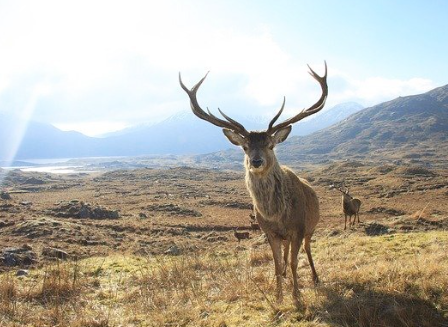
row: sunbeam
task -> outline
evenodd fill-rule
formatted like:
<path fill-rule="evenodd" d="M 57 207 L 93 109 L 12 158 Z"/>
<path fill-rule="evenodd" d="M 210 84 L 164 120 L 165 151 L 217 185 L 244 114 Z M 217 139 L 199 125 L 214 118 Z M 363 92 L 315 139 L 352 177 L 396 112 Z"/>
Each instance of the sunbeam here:
<path fill-rule="evenodd" d="M 0 152 L 5 160 L 2 161 L 2 167 L 9 167 L 13 166 L 16 155 L 19 148 L 26 133 L 39 99 L 50 92 L 51 88 L 48 83 L 38 83 L 33 89 L 26 104 L 14 118 L 8 120 L 8 124 L 2 134 L 7 137 L 8 142 L 3 142 L 2 148 Z M 0 185 L 2 188 L 4 179 L 7 175 L 7 172 L 0 175 Z"/>

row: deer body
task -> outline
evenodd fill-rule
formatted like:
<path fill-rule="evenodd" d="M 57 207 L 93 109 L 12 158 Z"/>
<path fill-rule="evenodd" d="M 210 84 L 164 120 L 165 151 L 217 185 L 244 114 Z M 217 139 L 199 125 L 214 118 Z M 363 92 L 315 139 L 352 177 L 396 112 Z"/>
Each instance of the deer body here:
<path fill-rule="evenodd" d="M 342 193 L 342 207 L 345 218 L 345 221 L 344 230 L 346 229 L 347 217 L 348 215 L 349 219 L 349 226 L 355 225 L 356 221 L 357 218 L 358 222 L 359 225 L 360 221 L 359 216 L 359 212 L 361 205 L 361 200 L 357 198 L 353 198 L 349 193 L 349 189 L 343 190 L 341 188 L 339 189 Z M 353 223 L 352 220 L 352 216 L 354 216 Z"/>
<path fill-rule="evenodd" d="M 247 131 L 241 124 L 229 117 L 219 110 L 225 120 L 216 117 L 210 111 L 206 112 L 200 107 L 196 97 L 196 93 L 206 76 L 202 79 L 190 90 L 183 84 L 179 76 L 181 86 L 188 95 L 193 113 L 198 117 L 222 128 L 225 135 L 231 143 L 243 148 L 245 155 L 244 163 L 246 174 L 246 185 L 253 202 L 255 215 L 260 227 L 267 236 L 273 254 L 275 269 L 276 281 L 277 301 L 281 302 L 283 298 L 282 288 L 283 278 L 286 274 L 286 267 L 290 256 L 293 281 L 293 297 L 297 302 L 299 293 L 297 271 L 299 250 L 303 243 L 312 272 L 313 281 L 317 284 L 318 278 L 312 258 L 310 245 L 312 236 L 319 219 L 319 203 L 315 192 L 307 182 L 296 175 L 289 168 L 280 166 L 273 150 L 276 145 L 286 140 L 294 123 L 321 110 L 324 106 L 328 93 L 328 87 L 326 82 L 327 68 L 325 63 L 325 73 L 323 77 L 319 76 L 310 68 L 310 75 L 319 82 L 323 93 L 320 98 L 312 107 L 303 110 L 295 116 L 275 125 L 284 108 L 285 100 L 277 115 L 270 121 L 267 131 Z"/>
<path fill-rule="evenodd" d="M 241 241 L 239 240 L 245 239 L 249 239 L 250 237 L 250 236 L 249 232 L 239 232 L 236 230 L 234 231 L 234 235 L 237 239 L 239 243 Z"/>
<path fill-rule="evenodd" d="M 282 280 L 286 275 L 289 254 L 291 258 L 291 268 L 293 276 L 293 296 L 297 299 L 298 293 L 297 270 L 298 261 L 297 256 L 304 239 L 304 248 L 307 254 L 312 273 L 312 277 L 315 284 L 319 281 L 312 258 L 310 246 L 311 238 L 319 219 L 319 202 L 316 194 L 307 182 L 296 175 L 287 167 L 280 167 L 276 161 L 269 173 L 261 175 L 252 173 L 246 164 L 246 185 L 252 198 L 257 220 L 261 228 L 267 236 L 273 252 L 277 284 L 277 300 L 282 302 Z M 281 249 L 283 244 L 283 260 Z"/>
<path fill-rule="evenodd" d="M 260 176 L 252 173 L 246 167 L 246 185 L 253 201 L 257 219 L 263 225 L 274 232 L 280 237 L 286 239 L 299 230 L 305 235 L 312 234 L 319 219 L 319 206 L 317 197 L 314 191 L 309 184 L 305 180 L 300 178 L 287 167 L 280 167 L 277 163 L 272 169 L 271 173 Z"/>

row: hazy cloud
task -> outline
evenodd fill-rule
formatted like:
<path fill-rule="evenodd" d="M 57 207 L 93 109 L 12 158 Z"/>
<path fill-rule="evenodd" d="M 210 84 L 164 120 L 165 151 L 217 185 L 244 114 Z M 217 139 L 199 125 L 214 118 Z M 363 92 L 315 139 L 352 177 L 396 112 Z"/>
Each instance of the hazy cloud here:
<path fill-rule="evenodd" d="M 1 2 L 0 10 L 0 111 L 16 113 L 69 128 L 75 128 L 91 134 L 147 121 L 160 120 L 181 110 L 188 110 L 188 99 L 178 85 L 177 75 L 180 70 L 186 85 L 192 86 L 210 69 L 210 74 L 199 93 L 201 104 L 214 110 L 219 106 L 229 113 L 252 115 L 270 114 L 278 110 L 284 95 L 287 100 L 285 115 L 292 114 L 299 109 L 312 105 L 320 95 L 319 85 L 307 74 L 307 62 L 321 75 L 323 71 L 323 59 L 328 59 L 330 91 L 328 106 L 347 101 L 357 101 L 365 105 L 372 105 L 398 96 L 423 92 L 437 86 L 431 79 L 418 76 L 392 79 L 382 76 L 360 76 L 348 71 L 338 56 L 326 49 L 317 57 L 303 36 L 313 31 L 304 31 L 293 21 L 283 30 L 269 12 L 264 17 L 258 8 L 239 3 L 191 1 L 67 1 L 45 1 Z M 344 53 L 344 57 L 350 54 L 353 61 L 360 59 L 350 53 Z M 293 46 L 296 41 L 302 46 Z"/>

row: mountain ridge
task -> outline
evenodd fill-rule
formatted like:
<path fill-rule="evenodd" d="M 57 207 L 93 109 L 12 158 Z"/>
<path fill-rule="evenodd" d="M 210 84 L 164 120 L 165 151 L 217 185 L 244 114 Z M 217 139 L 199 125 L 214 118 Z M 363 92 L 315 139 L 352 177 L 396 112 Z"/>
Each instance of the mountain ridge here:
<path fill-rule="evenodd" d="M 113 156 L 165 155 L 169 154 L 180 155 L 210 153 L 226 149 L 231 146 L 223 135 L 221 129 L 196 117 L 191 111 L 182 111 L 158 123 L 133 126 L 117 132 L 111 133 L 106 137 L 100 138 L 87 136 L 75 131 L 62 131 L 51 125 L 32 121 L 28 122 L 8 122 L 7 118 L 0 117 L 0 138 L 8 141 L 3 149 L 0 149 L 0 160 L 11 160 L 11 153 L 16 152 L 15 160 L 50 158 L 69 158 L 80 157 Z M 250 129 L 264 130 L 267 126 L 266 119 L 250 117 L 234 117 Z M 330 113 L 338 110 L 346 105 L 341 104 L 322 113 L 331 116 L 331 119 L 316 120 L 315 123 L 309 124 L 314 130 L 320 128 L 339 115 Z M 18 133 L 14 126 L 27 126 L 21 135 L 12 136 Z M 306 133 L 311 130 L 305 125 L 305 129 L 298 128 L 299 133 Z M 15 143 L 22 136 L 22 144 L 16 149 Z M 352 109 L 344 110 L 346 116 Z"/>
<path fill-rule="evenodd" d="M 317 163 L 331 161 L 350 160 L 404 163 L 424 165 L 448 165 L 448 84 L 421 94 L 401 97 L 364 109 L 333 125 L 306 136 L 292 136 L 275 148 L 279 161 L 291 165 L 296 165 L 300 163 Z M 228 150 L 197 156 L 196 161 L 201 163 L 208 162 L 216 166 L 223 165 L 241 167 L 243 152 L 239 149 L 233 148 Z"/>

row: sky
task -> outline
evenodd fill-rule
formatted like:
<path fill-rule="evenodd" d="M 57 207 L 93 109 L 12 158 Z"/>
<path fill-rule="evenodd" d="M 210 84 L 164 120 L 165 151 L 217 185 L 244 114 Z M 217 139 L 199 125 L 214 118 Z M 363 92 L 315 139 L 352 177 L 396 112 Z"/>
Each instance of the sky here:
<path fill-rule="evenodd" d="M 329 96 L 326 108 L 352 100 L 367 107 L 402 96 L 422 93 L 448 83 L 448 16 L 448 0 L 386 0 L 366 1 L 244 0 L 84 1 L 6 1 L 0 0 L 0 112 L 52 124 L 64 130 L 74 130 L 93 136 L 138 124 L 160 121 L 178 112 L 189 110 L 189 99 L 179 85 L 178 72 L 187 86 L 193 86 L 206 72 L 211 71 L 198 94 L 200 105 L 216 112 L 218 107 L 231 116 L 273 116 L 286 95 L 285 119 L 317 101 L 321 92 L 318 83 L 308 75 L 307 63 L 319 74 L 323 73 L 325 60 L 328 65 Z"/>

